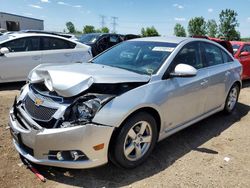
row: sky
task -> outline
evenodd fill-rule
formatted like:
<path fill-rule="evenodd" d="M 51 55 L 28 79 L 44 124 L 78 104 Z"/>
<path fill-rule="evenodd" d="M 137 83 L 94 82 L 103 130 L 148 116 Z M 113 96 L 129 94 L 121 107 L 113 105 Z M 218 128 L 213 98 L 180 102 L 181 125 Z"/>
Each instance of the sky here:
<path fill-rule="evenodd" d="M 215 19 L 218 23 L 220 11 L 227 8 L 235 10 L 238 14 L 237 18 L 240 24 L 238 29 L 240 32 L 242 37 L 250 37 L 250 13 L 249 9 L 250 5 L 250 0 L 206 0 L 208 1 L 200 0 L 0 0 L 0 12 L 5 12 L 44 20 L 45 30 L 56 31 L 62 31 L 66 28 L 65 23 L 68 21 L 72 21 L 77 29 L 82 31 L 84 25 L 93 25 L 97 28 L 101 28 L 101 16 L 105 16 L 105 26 L 113 30 L 111 17 L 117 17 L 117 21 L 116 32 L 123 34 L 128 33 L 139 34 L 142 27 L 147 27 L 154 26 L 162 36 L 169 36 L 173 35 L 173 29 L 176 23 L 180 23 L 187 29 L 188 22 L 192 17 L 203 16 L 206 20 L 211 19 Z"/>

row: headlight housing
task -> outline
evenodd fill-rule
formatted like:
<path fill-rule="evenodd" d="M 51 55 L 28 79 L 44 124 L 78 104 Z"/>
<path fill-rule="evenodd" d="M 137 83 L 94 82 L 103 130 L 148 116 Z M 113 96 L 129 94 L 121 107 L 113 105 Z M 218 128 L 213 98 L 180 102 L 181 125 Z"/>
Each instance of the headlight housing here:
<path fill-rule="evenodd" d="M 104 105 L 115 97 L 114 95 L 98 94 L 87 94 L 85 95 L 80 97 L 75 100 L 66 110 L 64 116 L 64 120 L 73 123 L 71 122 L 76 123 L 80 122 L 81 124 L 89 122 L 93 119 L 96 114 Z"/>
<path fill-rule="evenodd" d="M 98 98 L 94 98 L 96 99 L 91 99 L 89 100 L 78 104 L 77 107 L 78 114 L 79 120 L 84 120 L 89 119 L 94 117 L 96 113 L 101 107 L 102 106 L 101 104 L 101 100 Z"/>

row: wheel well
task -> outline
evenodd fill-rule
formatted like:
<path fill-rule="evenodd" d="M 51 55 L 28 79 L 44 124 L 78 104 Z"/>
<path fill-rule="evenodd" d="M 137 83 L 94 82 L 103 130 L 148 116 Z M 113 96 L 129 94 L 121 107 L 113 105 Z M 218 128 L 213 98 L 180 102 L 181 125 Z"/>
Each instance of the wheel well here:
<path fill-rule="evenodd" d="M 239 87 L 240 90 L 242 87 L 242 85 L 240 81 L 237 81 L 232 85 L 237 84 Z"/>
<path fill-rule="evenodd" d="M 143 107 L 145 108 L 141 108 L 135 111 L 128 116 L 122 123 L 120 127 L 116 128 L 115 129 L 111 137 L 108 151 L 109 158 L 110 156 L 111 158 L 110 154 L 111 150 L 110 150 L 113 146 L 114 145 L 114 141 L 115 141 L 118 134 L 125 121 L 130 117 L 138 113 L 142 112 L 146 112 L 150 114 L 154 117 L 155 120 L 157 125 L 157 130 L 159 134 L 161 127 L 161 119 L 159 114 L 154 108 L 148 107 Z"/>

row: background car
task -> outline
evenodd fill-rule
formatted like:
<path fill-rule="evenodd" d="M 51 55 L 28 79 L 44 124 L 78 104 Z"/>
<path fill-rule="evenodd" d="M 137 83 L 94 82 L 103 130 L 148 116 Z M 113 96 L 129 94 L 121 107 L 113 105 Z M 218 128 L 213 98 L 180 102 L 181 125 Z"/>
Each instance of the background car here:
<path fill-rule="evenodd" d="M 235 58 L 239 60 L 242 65 L 243 69 L 242 76 L 243 81 L 245 79 L 249 79 L 250 77 L 250 42 L 232 41 L 231 43 L 233 47 L 234 55 Z"/>
<path fill-rule="evenodd" d="M 87 45 L 91 46 L 91 48 L 93 56 L 95 56 L 113 46 L 123 41 L 120 35 L 118 34 L 100 33 L 93 33 L 89 34 L 85 34 L 83 35 L 79 38 L 79 42 L 80 42 Z"/>
<path fill-rule="evenodd" d="M 92 59 L 89 63 L 60 66 L 50 66 L 42 65 L 32 70 L 29 76 L 29 82 L 24 86 L 20 95 L 10 111 L 10 129 L 13 134 L 13 142 L 17 150 L 22 156 L 35 163 L 47 165 L 71 168 L 89 168 L 105 164 L 110 160 L 116 165 L 126 168 L 133 168 L 144 162 L 153 150 L 157 142 L 219 111 L 230 113 L 235 109 L 241 87 L 240 75 L 242 68 L 240 63 L 221 45 L 206 39 L 153 37 L 130 40 L 123 42 Z"/>
<path fill-rule="evenodd" d="M 81 43 L 71 40 L 59 36 L 46 34 L 28 33 L 14 33 L 0 36 L 0 83 L 7 82 L 22 81 L 26 80 L 28 73 L 35 67 L 40 64 L 46 63 L 50 63 L 65 64 L 79 62 L 86 62 L 92 58 L 91 51 L 90 47 Z"/>

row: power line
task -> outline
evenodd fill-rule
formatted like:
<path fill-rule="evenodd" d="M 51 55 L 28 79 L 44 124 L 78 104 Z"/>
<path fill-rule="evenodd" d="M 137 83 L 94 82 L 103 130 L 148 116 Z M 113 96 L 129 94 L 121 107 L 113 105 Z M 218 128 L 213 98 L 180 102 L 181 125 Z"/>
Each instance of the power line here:
<path fill-rule="evenodd" d="M 105 21 L 106 16 L 102 15 L 100 15 L 101 20 L 100 25 L 101 23 L 101 28 L 104 28 L 106 24 Z"/>
<path fill-rule="evenodd" d="M 118 17 L 113 17 L 115 16 L 111 17 L 112 21 L 111 26 L 112 24 L 113 30 L 113 31 L 111 32 L 116 33 L 116 27 L 118 24 L 117 23 Z"/>

